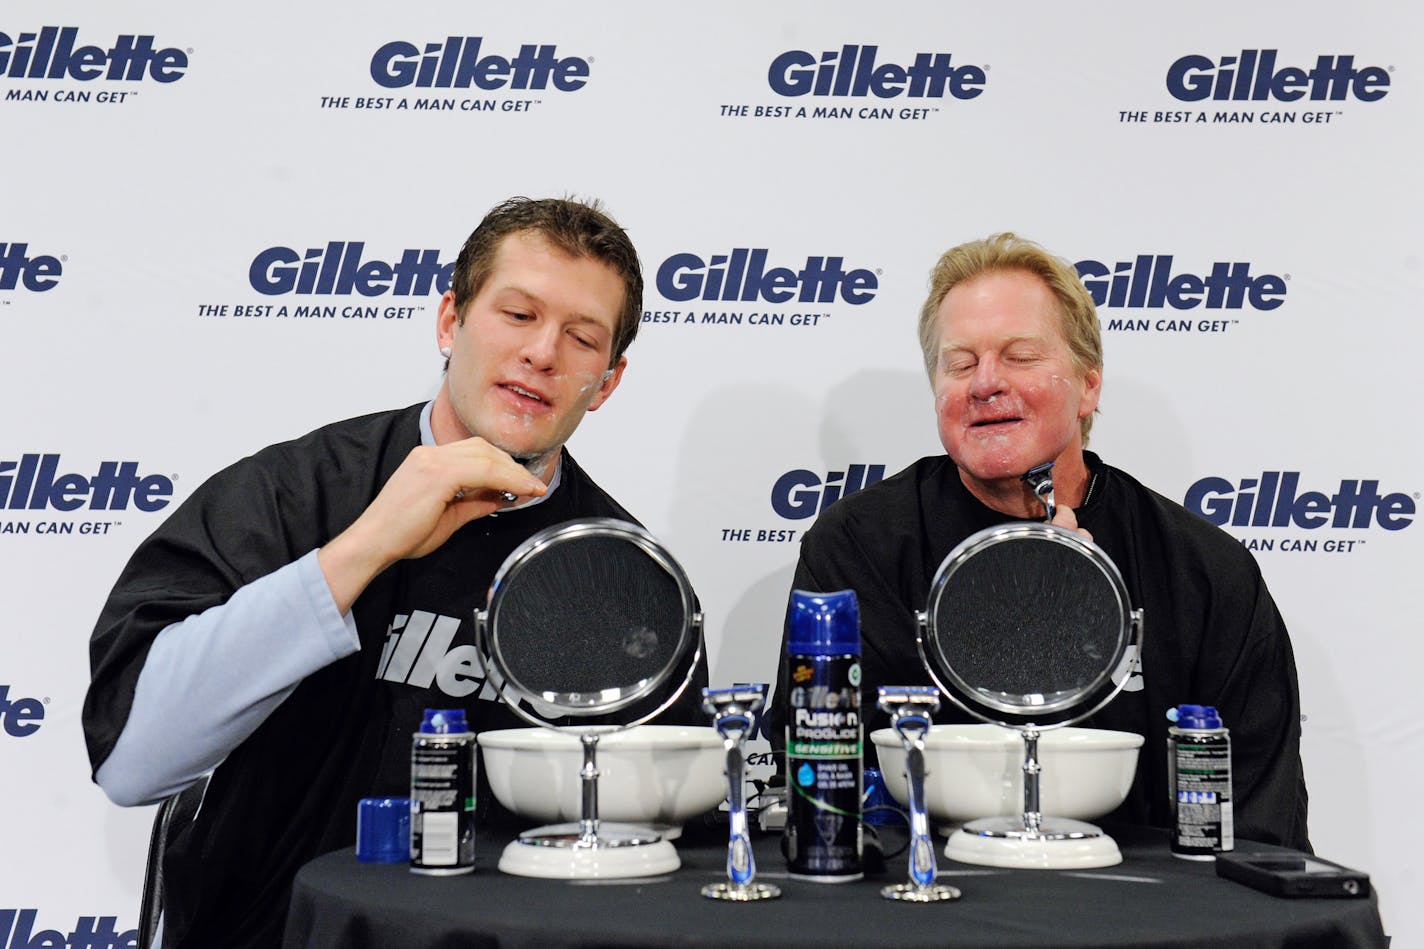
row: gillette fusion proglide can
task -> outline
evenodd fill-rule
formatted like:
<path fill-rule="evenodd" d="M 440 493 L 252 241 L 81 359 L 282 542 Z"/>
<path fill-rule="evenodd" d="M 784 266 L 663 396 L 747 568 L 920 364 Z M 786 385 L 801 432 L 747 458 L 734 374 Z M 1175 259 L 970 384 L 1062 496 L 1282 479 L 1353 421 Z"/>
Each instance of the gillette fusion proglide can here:
<path fill-rule="evenodd" d="M 843 882 L 863 878 L 861 817 L 863 741 L 860 692 L 860 630 L 855 592 L 812 593 L 798 590 L 792 593 L 788 622 L 788 665 L 786 757 L 787 801 L 786 850 L 790 875 L 820 882 Z"/>

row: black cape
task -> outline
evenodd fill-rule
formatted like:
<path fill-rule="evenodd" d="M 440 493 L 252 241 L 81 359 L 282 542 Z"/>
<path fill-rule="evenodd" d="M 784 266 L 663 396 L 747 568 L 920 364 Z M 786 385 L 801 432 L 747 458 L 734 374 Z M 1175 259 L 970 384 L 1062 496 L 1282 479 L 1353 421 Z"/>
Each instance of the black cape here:
<path fill-rule="evenodd" d="M 1122 807 L 1104 820 L 1170 828 L 1166 757 L 1167 709 L 1185 703 L 1216 705 L 1232 739 L 1236 836 L 1308 850 L 1306 791 L 1299 752 L 1300 712 L 1296 670 L 1289 636 L 1253 557 L 1234 538 L 1089 453 L 1084 453 L 1097 482 L 1077 518 L 1122 572 L 1132 606 L 1144 609 L 1146 632 L 1140 678 L 1081 726 L 1131 731 L 1145 736 L 1134 783 Z M 888 717 L 873 706 L 881 685 L 932 685 L 916 648 L 916 612 L 927 608 L 932 578 L 945 558 L 959 543 L 982 529 L 1013 520 L 981 504 L 964 486 L 950 457 L 925 457 L 898 474 L 839 501 L 822 513 L 803 539 L 793 588 L 817 592 L 851 589 L 857 593 L 862 630 L 862 704 L 867 731 L 888 726 Z M 778 751 L 785 745 L 786 688 L 785 642 L 769 732 Z M 935 721 L 974 721 L 946 701 Z"/>
<path fill-rule="evenodd" d="M 473 731 L 525 726 L 482 682 L 465 682 L 469 695 L 453 698 L 432 682 L 414 686 L 382 664 L 385 648 L 418 613 L 459 620 L 451 648 L 474 644 L 473 612 L 484 605 L 492 579 L 508 554 L 542 528 L 583 516 L 635 520 L 594 483 L 565 451 L 560 487 L 542 503 L 470 522 L 424 559 L 401 561 L 374 579 L 352 608 L 362 649 L 310 675 L 214 772 L 195 823 L 175 835 L 164 857 L 164 949 L 279 945 L 293 877 L 302 864 L 323 853 L 354 845 L 356 804 L 364 796 L 408 794 L 411 738 L 425 707 L 465 708 Z M 325 544 L 358 517 L 421 438 L 420 405 L 332 424 L 288 443 L 271 446 L 211 477 L 136 550 L 106 602 L 90 643 L 92 680 L 82 717 L 92 765 L 96 770 L 109 755 L 127 720 L 139 674 L 154 637 L 168 625 L 228 600 L 235 591 Z M 703 658 L 685 695 L 659 720 L 707 723 L 698 706 L 707 671 Z M 479 816 L 485 820 L 491 797 L 482 779 Z"/>

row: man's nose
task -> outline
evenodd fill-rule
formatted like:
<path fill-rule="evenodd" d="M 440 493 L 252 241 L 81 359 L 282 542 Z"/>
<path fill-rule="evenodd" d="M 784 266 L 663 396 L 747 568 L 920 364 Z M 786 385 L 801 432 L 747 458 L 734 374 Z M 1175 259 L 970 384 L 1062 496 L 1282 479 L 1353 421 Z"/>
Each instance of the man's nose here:
<path fill-rule="evenodd" d="M 984 356 L 977 362 L 971 381 L 970 394 L 973 398 L 984 400 L 1004 391 L 1004 385 L 999 361 L 992 356 Z"/>
<path fill-rule="evenodd" d="M 559 329 L 551 324 L 544 324 L 535 328 L 524 337 L 521 353 L 522 357 L 532 368 L 542 371 L 552 370 L 556 366 L 558 346 Z"/>

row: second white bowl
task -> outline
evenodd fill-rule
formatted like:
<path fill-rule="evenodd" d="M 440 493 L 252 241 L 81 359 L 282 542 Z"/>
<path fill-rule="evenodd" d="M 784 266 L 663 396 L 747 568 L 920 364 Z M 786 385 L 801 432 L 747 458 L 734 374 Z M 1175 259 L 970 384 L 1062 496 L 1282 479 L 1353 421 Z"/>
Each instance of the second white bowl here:
<path fill-rule="evenodd" d="M 1022 771 L 1024 744 L 1019 731 L 988 724 L 954 725 L 934 725 L 925 737 L 926 809 L 932 819 L 941 823 L 959 823 L 983 817 L 1020 815 L 1023 810 Z M 1041 732 L 1038 744 L 1041 812 L 1048 816 L 1090 820 L 1105 816 L 1121 804 L 1133 783 L 1142 736 L 1133 733 L 1077 727 L 1064 727 Z M 875 747 L 886 788 L 903 805 L 908 799 L 904 769 L 905 755 L 900 737 L 890 728 L 873 731 L 870 737 Z"/>

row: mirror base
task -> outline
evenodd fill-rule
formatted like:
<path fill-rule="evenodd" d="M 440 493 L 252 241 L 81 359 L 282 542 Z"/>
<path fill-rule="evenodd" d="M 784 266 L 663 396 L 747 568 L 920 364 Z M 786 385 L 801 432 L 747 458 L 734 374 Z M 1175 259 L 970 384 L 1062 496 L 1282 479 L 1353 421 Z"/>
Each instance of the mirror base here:
<path fill-rule="evenodd" d="M 1082 869 L 1115 866 L 1123 861 L 1116 843 L 1095 825 L 1069 819 L 1044 817 L 1037 832 L 1028 830 L 1020 818 L 988 818 L 971 822 L 953 833 L 946 844 L 943 854 L 950 859 L 967 864 L 1024 869 Z"/>
<path fill-rule="evenodd" d="M 621 879 L 662 876 L 677 871 L 682 865 L 673 845 L 645 828 L 634 825 L 601 823 L 593 844 L 581 841 L 577 824 L 554 825 L 525 832 L 505 847 L 498 864 L 499 871 L 513 875 L 551 879 Z"/>

